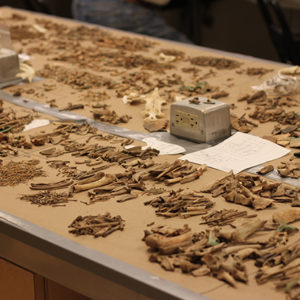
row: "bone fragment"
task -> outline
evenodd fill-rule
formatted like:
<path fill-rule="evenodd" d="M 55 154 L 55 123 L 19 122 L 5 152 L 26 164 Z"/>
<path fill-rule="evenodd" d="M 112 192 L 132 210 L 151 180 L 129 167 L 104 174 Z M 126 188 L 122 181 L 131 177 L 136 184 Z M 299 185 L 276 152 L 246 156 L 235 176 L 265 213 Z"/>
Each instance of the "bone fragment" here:
<path fill-rule="evenodd" d="M 250 235 L 251 235 L 263 227 L 266 222 L 265 220 L 255 219 L 251 221 L 243 224 L 243 225 L 235 230 L 232 234 L 232 240 L 236 242 L 245 242 Z"/>
<path fill-rule="evenodd" d="M 177 250 L 180 247 L 188 246 L 188 245 L 192 244 L 192 238 L 193 236 L 191 232 L 187 232 L 187 233 L 172 237 L 166 237 L 155 233 L 148 236 L 145 239 L 146 244 L 150 247 L 154 249 L 158 249 L 162 254 L 170 254 Z"/>
<path fill-rule="evenodd" d="M 146 104 L 145 106 L 145 110 L 144 112 L 146 117 L 150 119 L 155 119 L 163 117 L 164 115 L 161 110 L 162 104 L 166 102 L 160 97 L 159 93 L 158 88 L 155 88 L 151 94 L 145 95 Z"/>
<path fill-rule="evenodd" d="M 300 219 L 300 209 L 294 208 L 290 208 L 292 209 L 287 209 L 275 212 L 272 217 L 274 222 L 278 224 L 286 223 L 291 223 Z"/>
<path fill-rule="evenodd" d="M 73 187 L 73 192 L 79 192 L 95 188 L 107 185 L 115 181 L 116 177 L 116 176 L 111 174 L 107 174 L 100 179 L 94 182 L 85 184 L 75 184 Z"/>

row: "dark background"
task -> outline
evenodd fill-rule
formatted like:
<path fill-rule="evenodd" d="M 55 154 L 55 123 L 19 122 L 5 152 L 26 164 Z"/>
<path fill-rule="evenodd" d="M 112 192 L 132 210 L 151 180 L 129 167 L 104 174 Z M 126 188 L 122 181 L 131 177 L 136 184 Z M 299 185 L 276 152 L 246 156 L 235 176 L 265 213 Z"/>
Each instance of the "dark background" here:
<path fill-rule="evenodd" d="M 272 43 L 264 21 L 255 0 L 173 0 L 171 5 L 164 8 L 156 9 L 159 13 L 167 22 L 178 30 L 184 33 L 191 39 L 193 43 L 207 47 L 244 54 L 267 59 L 280 61 Z M 71 0 L 0 0 L 0 6 L 6 5 L 13 7 L 34 10 L 65 17 L 71 18 Z M 292 8 L 288 6 L 283 6 L 284 13 L 292 31 L 300 34 L 300 8 Z"/>

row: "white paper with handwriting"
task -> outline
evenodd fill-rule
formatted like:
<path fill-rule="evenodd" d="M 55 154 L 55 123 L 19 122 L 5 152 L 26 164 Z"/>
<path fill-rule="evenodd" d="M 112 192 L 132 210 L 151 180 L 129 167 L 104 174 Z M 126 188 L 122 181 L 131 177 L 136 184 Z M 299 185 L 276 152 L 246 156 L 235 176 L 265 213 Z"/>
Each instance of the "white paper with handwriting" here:
<path fill-rule="evenodd" d="M 291 151 L 274 143 L 256 136 L 244 133 L 238 132 L 219 144 L 213 147 L 184 155 L 179 159 L 187 160 L 194 163 L 201 164 L 205 164 L 210 167 L 228 172 L 232 170 L 236 174 L 246 169 L 281 157 L 290 152 Z"/>

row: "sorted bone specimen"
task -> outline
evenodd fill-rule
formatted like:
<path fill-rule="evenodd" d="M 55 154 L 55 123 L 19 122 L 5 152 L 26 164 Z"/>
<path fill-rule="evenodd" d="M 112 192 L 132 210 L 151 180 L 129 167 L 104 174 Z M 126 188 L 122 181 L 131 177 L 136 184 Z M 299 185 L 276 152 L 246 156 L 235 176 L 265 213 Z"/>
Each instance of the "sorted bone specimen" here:
<path fill-rule="evenodd" d="M 299 275 L 300 277 L 299 264 L 300 244 L 299 239 L 294 242 L 271 249 L 262 254 L 256 261 L 256 265 L 259 269 L 256 275 L 256 280 L 258 284 L 263 284 L 271 281 L 275 283 L 276 289 L 285 292 L 287 295 L 287 299 L 295 300 L 299 299 L 300 294 L 299 285 Z"/>
<path fill-rule="evenodd" d="M 258 284 L 263 284 L 271 280 L 275 282 L 277 288 L 284 291 L 289 294 L 299 293 L 299 286 L 298 281 L 300 273 L 299 268 L 300 243 L 299 239 L 294 242 L 288 243 L 289 235 L 295 232 L 291 227 L 282 227 L 278 230 L 274 231 L 270 234 L 265 234 L 256 241 L 257 233 L 262 234 L 265 230 L 266 220 L 255 219 L 244 223 L 235 229 L 220 229 L 216 228 L 196 233 L 192 233 L 190 228 L 186 225 L 182 228 L 172 228 L 165 226 L 157 226 L 152 228 L 151 231 L 145 229 L 145 234 L 143 240 L 152 251 L 150 255 L 149 260 L 160 264 L 162 268 L 168 271 L 174 271 L 179 268 L 181 272 L 190 274 L 196 277 L 201 276 L 212 276 L 225 282 L 232 287 L 237 287 L 238 282 L 248 283 L 248 276 L 245 261 L 254 260 L 256 271 L 255 277 Z M 296 297 L 290 299 L 299 299 Z"/>
<path fill-rule="evenodd" d="M 137 146 L 127 149 L 118 150 L 114 147 L 108 146 L 102 146 L 98 144 L 93 145 L 89 145 L 87 146 L 83 145 L 74 147 L 68 147 L 67 151 L 71 152 L 73 156 L 77 157 L 82 156 L 86 156 L 90 158 L 94 158 L 95 159 L 100 158 L 104 161 L 111 162 L 117 162 L 120 164 L 125 164 L 127 160 L 129 161 L 138 158 L 142 160 L 146 160 L 153 157 L 158 155 L 159 151 L 155 149 L 149 148 L 142 150 L 142 146 Z"/>
<path fill-rule="evenodd" d="M 136 104 L 144 102 L 144 96 L 146 95 L 140 95 L 139 93 L 135 92 L 130 92 L 130 93 L 124 96 L 123 96 L 122 100 L 124 104 Z"/>
<path fill-rule="evenodd" d="M 281 163 L 277 168 L 277 170 L 280 176 L 285 177 L 296 178 L 296 179 L 300 178 L 300 162 L 296 162 L 291 161 L 293 162 L 281 162 Z"/>
<path fill-rule="evenodd" d="M 202 66 L 214 67 L 218 69 L 233 69 L 238 67 L 242 64 L 238 62 L 237 61 L 225 58 L 214 57 L 210 56 L 199 56 L 190 59 L 191 63 L 191 64 L 195 65 Z"/>
<path fill-rule="evenodd" d="M 298 116 L 297 116 L 296 112 L 292 111 L 288 112 L 281 108 L 273 108 L 267 109 L 263 107 L 256 107 L 255 111 L 251 112 L 248 117 L 250 117 L 257 120 L 261 123 L 271 122 L 275 122 L 275 121 L 283 125 L 292 125 L 296 124 L 299 120 Z"/>
<path fill-rule="evenodd" d="M 88 187 L 93 190 L 88 192 L 90 200 L 87 204 L 91 204 L 100 201 L 105 201 L 117 197 L 116 202 L 123 202 L 134 199 L 138 196 L 138 191 L 146 191 L 146 186 L 143 181 L 137 182 L 132 179 L 133 171 L 130 170 L 123 173 L 115 174 L 107 174 L 103 176 L 100 180 L 96 180 L 98 176 L 97 173 L 93 176 L 89 178 L 84 179 L 81 181 L 87 181 L 90 183 L 84 184 L 79 184 L 74 186 L 74 190 L 80 188 L 80 186 L 84 187 Z M 98 185 L 100 181 L 101 185 Z"/>
<path fill-rule="evenodd" d="M 74 192 L 79 192 L 87 190 L 96 188 L 107 185 L 115 181 L 116 180 L 116 176 L 111 174 L 97 173 L 94 176 L 83 180 L 80 183 L 80 181 L 74 185 L 72 187 Z"/>
<path fill-rule="evenodd" d="M 77 236 L 82 235 L 92 235 L 96 238 L 102 236 L 100 237 L 105 237 L 114 232 L 118 230 L 123 230 L 125 226 L 125 221 L 119 215 L 113 217 L 109 214 L 111 213 L 107 213 L 103 215 L 87 216 L 78 216 L 69 226 L 70 229 L 69 232 Z"/>
<path fill-rule="evenodd" d="M 185 218 L 200 215 L 207 214 L 214 204 L 212 201 L 203 195 L 197 192 L 183 193 L 180 191 L 171 191 L 165 195 L 161 195 L 158 197 L 152 200 L 144 202 L 145 205 L 150 205 L 155 208 L 156 215 L 165 217 L 169 218 L 179 216 Z"/>
<path fill-rule="evenodd" d="M 298 208 L 289 208 L 291 209 L 280 210 L 275 212 L 272 217 L 274 222 L 278 224 L 286 224 L 294 222 L 300 219 L 300 209 Z"/>
<path fill-rule="evenodd" d="M 74 88 L 81 90 L 84 90 L 92 88 L 98 88 L 104 86 L 113 86 L 113 83 L 108 79 L 101 77 L 103 76 L 93 74 L 93 73 L 82 71 L 74 70 L 64 67 L 56 65 L 52 65 L 46 64 L 43 68 L 37 72 L 37 75 L 46 78 L 55 79 L 55 80 L 64 84 L 69 85 Z"/>
<path fill-rule="evenodd" d="M 166 119 L 150 119 L 146 118 L 145 120 L 144 118 L 143 126 L 147 131 L 152 132 L 162 131 L 166 131 L 167 127 L 168 127 L 169 121 Z"/>
<path fill-rule="evenodd" d="M 51 207 L 63 206 L 70 201 L 77 201 L 69 199 L 73 197 L 71 193 L 65 193 L 67 192 L 60 193 L 48 191 L 42 191 L 40 192 L 35 194 L 31 194 L 23 195 L 19 198 L 22 200 L 28 201 L 33 204 L 40 206 L 53 206 Z"/>
<path fill-rule="evenodd" d="M 196 167 L 188 161 L 177 160 L 172 163 L 165 162 L 165 163 L 159 165 L 152 169 L 147 172 L 143 172 L 142 174 L 137 174 L 136 179 L 151 179 L 157 181 L 163 182 L 167 185 L 178 183 L 184 184 L 185 183 L 191 182 L 199 178 L 206 170 L 206 166 Z"/>
<path fill-rule="evenodd" d="M 257 175 L 244 174 L 244 173 L 234 176 L 232 172 L 229 175 L 215 182 L 212 186 L 207 189 L 204 189 L 203 192 L 210 192 L 214 198 L 215 197 L 222 195 L 226 201 L 251 207 L 257 209 L 257 210 L 264 209 L 272 205 L 273 200 L 279 202 L 298 202 L 299 193 L 297 189 L 278 182 L 274 183 L 268 181 Z"/>
<path fill-rule="evenodd" d="M 19 77 L 23 79 L 23 80 L 27 79 L 30 82 L 32 82 L 33 78 L 34 78 L 35 72 L 33 68 L 29 65 L 21 62 L 20 65 L 20 71 L 17 75 L 16 73 L 16 77 Z"/>
<path fill-rule="evenodd" d="M 257 170 L 257 174 L 261 175 L 265 175 L 273 171 L 274 169 L 275 168 L 271 165 L 268 165 L 264 167 L 258 171 Z"/>
<path fill-rule="evenodd" d="M 21 132 L 24 128 L 25 125 L 29 123 L 33 120 L 33 118 L 32 114 L 28 114 L 23 116 L 17 116 L 15 112 L 13 110 L 7 111 L 9 112 L 4 112 L 3 104 L 3 100 L 1 98 L 0 101 L 0 132 L 4 134 L 10 132 L 14 133 Z"/>
<path fill-rule="evenodd" d="M 251 121 L 247 119 L 246 118 L 244 113 L 241 117 L 237 117 L 236 115 L 232 114 L 231 113 L 230 120 L 232 128 L 241 132 L 247 133 L 251 131 L 254 128 L 258 126 L 258 125 Z"/>
<path fill-rule="evenodd" d="M 183 273 L 188 273 L 195 276 L 209 275 L 224 281 L 230 285 L 235 287 L 238 281 L 247 283 L 248 279 L 246 269 L 244 265 L 243 260 L 263 247 L 258 244 L 252 245 L 248 243 L 248 238 L 253 236 L 256 232 L 262 230 L 266 222 L 262 220 L 256 219 L 256 220 L 244 223 L 237 229 L 233 229 L 230 231 L 222 232 L 222 230 L 214 229 L 198 233 L 192 233 L 190 228 L 186 225 L 182 228 L 176 229 L 165 226 L 158 226 L 151 229 L 151 231 L 145 230 L 145 235 L 143 239 L 148 247 L 152 250 L 150 261 L 159 263 L 166 271 L 173 271 L 180 268 Z M 243 250 L 243 257 L 238 254 Z M 248 254 L 244 254 L 246 248 Z"/>
<path fill-rule="evenodd" d="M 185 58 L 185 53 L 183 51 L 172 49 L 162 49 L 157 52 L 157 53 L 161 59 L 165 61 L 165 62 L 169 62 L 177 60 L 181 60 Z"/>
<path fill-rule="evenodd" d="M 57 182 L 47 183 L 31 183 L 30 188 L 30 189 L 35 190 L 52 190 L 61 189 L 65 188 L 69 186 L 73 183 L 73 180 L 71 179 L 66 179 Z"/>
<path fill-rule="evenodd" d="M 291 96 L 272 97 L 268 97 L 268 96 L 265 91 L 257 91 L 251 95 L 247 94 L 242 96 L 238 99 L 239 102 L 244 101 L 245 101 L 249 104 L 254 104 L 260 107 L 264 107 L 268 109 L 270 108 L 283 107 L 281 106 L 293 107 L 297 106 L 299 103 L 297 99 Z"/>
<path fill-rule="evenodd" d="M 95 120 L 100 120 L 100 121 L 109 123 L 113 124 L 128 123 L 128 122 L 131 118 L 130 116 L 126 115 L 119 116 L 115 111 L 111 110 L 107 109 L 100 109 L 93 111 L 93 116 Z"/>
<path fill-rule="evenodd" d="M 254 68 L 247 68 L 246 73 L 247 75 L 252 76 L 260 75 L 261 76 L 273 71 L 272 69 L 261 68 L 257 68 L 253 67 Z"/>
<path fill-rule="evenodd" d="M 284 75 L 300 75 L 300 66 L 295 65 L 295 66 L 284 68 L 283 68 L 278 71 L 279 74 Z"/>
<path fill-rule="evenodd" d="M 246 211 L 240 211 L 233 209 L 222 209 L 224 210 L 214 211 L 204 216 L 202 216 L 203 222 L 200 224 L 206 224 L 209 226 L 223 226 L 231 224 L 234 221 L 238 218 L 244 217 L 248 216 Z"/>
<path fill-rule="evenodd" d="M 45 174 L 41 167 L 36 166 L 39 164 L 39 160 L 28 160 L 30 161 L 25 161 L 15 162 L 11 161 L 5 164 L 4 165 L 1 161 L 0 166 L 0 186 L 9 186 L 7 185 L 13 186 L 22 183 L 24 183 L 35 177 L 45 176 Z"/>
<path fill-rule="evenodd" d="M 152 119 L 162 118 L 164 115 L 162 112 L 161 108 L 162 106 L 165 102 L 160 96 L 158 88 L 155 88 L 150 94 L 146 95 L 145 96 L 144 98 L 146 102 L 145 106 L 145 110 L 144 113 L 147 118 Z"/>
<path fill-rule="evenodd" d="M 82 104 L 77 104 L 67 103 L 69 104 L 65 107 L 59 110 L 62 111 L 71 111 L 80 109 L 84 109 L 84 105 Z"/>
<path fill-rule="evenodd" d="M 78 135 L 94 134 L 97 130 L 86 123 L 80 124 L 73 122 L 72 123 L 68 122 L 64 123 L 59 122 L 53 124 L 57 126 L 56 127 L 51 133 L 46 133 L 40 134 L 33 136 L 31 136 L 31 143 L 35 146 L 44 146 L 44 145 L 49 143 L 54 145 L 65 143 L 67 139 L 71 133 Z M 48 153 L 48 156 L 51 156 L 51 150 L 49 155 Z M 43 154 L 47 156 L 47 151 L 46 154 Z"/>
<path fill-rule="evenodd" d="M 219 91 L 211 95 L 211 96 L 213 99 L 217 99 L 229 96 L 229 93 L 223 90 L 221 91 Z"/>
<path fill-rule="evenodd" d="M 283 134 L 288 134 L 292 137 L 298 137 L 298 127 L 300 127 L 300 120 L 294 125 L 288 125 L 284 127 L 278 124 L 275 125 L 273 131 L 272 129 L 272 134 L 276 135 Z"/>

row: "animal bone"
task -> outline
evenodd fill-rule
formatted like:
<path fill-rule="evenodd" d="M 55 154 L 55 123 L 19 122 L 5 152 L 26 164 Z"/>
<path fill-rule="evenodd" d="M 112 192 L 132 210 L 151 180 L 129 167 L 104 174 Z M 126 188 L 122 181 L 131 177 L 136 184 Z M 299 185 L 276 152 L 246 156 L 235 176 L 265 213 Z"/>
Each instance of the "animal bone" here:
<path fill-rule="evenodd" d="M 52 183 L 45 184 L 47 183 L 31 183 L 30 189 L 35 190 L 51 190 L 64 188 L 72 184 L 73 182 L 73 180 L 71 179 L 67 179 L 58 182 Z"/>
<path fill-rule="evenodd" d="M 144 113 L 147 118 L 151 119 L 155 119 L 163 117 L 164 115 L 161 110 L 161 106 L 166 102 L 160 97 L 159 93 L 158 88 L 155 88 L 151 94 L 145 95 L 145 100 L 146 102 L 145 109 Z"/>
<path fill-rule="evenodd" d="M 106 174 L 100 179 L 91 183 L 83 184 L 77 184 L 73 185 L 73 192 L 79 192 L 95 188 L 110 184 L 111 183 L 116 180 L 116 176 L 111 174 Z"/>
<path fill-rule="evenodd" d="M 272 217 L 273 221 L 274 222 L 278 224 L 286 223 L 291 223 L 295 221 L 300 219 L 300 209 L 294 208 L 290 208 L 292 209 L 289 209 L 278 211 L 275 212 Z"/>
<path fill-rule="evenodd" d="M 141 95 L 136 92 L 132 92 L 127 95 L 123 96 L 122 100 L 124 104 L 134 104 L 142 102 L 144 102 L 145 95 Z"/>
<path fill-rule="evenodd" d="M 245 223 L 237 229 L 232 233 L 232 240 L 236 242 L 245 242 L 250 235 L 251 235 L 263 227 L 266 222 L 265 220 L 256 219 L 249 222 Z"/>
<path fill-rule="evenodd" d="M 192 238 L 193 236 L 191 232 L 189 232 L 176 236 L 170 237 L 166 237 L 159 234 L 154 233 L 147 236 L 145 239 L 146 244 L 150 247 L 154 249 L 158 249 L 161 254 L 170 254 L 175 252 L 180 247 L 186 246 L 192 244 Z"/>

